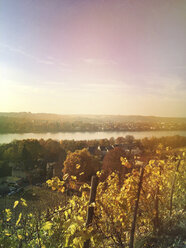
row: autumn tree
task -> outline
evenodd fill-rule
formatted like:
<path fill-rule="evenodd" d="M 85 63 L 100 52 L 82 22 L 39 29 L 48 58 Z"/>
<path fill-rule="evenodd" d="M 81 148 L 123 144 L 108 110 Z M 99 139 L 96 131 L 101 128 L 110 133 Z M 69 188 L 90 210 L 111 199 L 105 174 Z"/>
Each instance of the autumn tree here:
<path fill-rule="evenodd" d="M 64 160 L 66 156 L 66 152 L 64 150 L 61 146 L 60 143 L 54 140 L 50 139 L 49 139 L 45 142 L 44 146 L 45 152 L 45 159 L 50 162 L 59 162 L 63 163 Z"/>
<path fill-rule="evenodd" d="M 116 144 L 120 144 L 125 143 L 125 138 L 123 137 L 120 137 L 116 138 L 115 142 Z"/>
<path fill-rule="evenodd" d="M 115 143 L 115 138 L 113 137 L 112 136 L 109 140 L 110 145 L 114 145 Z"/>
<path fill-rule="evenodd" d="M 81 150 L 77 150 L 74 152 L 68 152 L 66 159 L 64 163 L 64 167 L 63 172 L 64 174 L 68 174 L 72 179 L 77 179 L 77 181 L 83 182 L 90 181 L 92 175 L 93 175 L 96 173 L 100 166 L 98 159 L 91 155 L 87 150 L 88 149 L 83 149 Z"/>
<path fill-rule="evenodd" d="M 130 135 L 126 135 L 125 139 L 127 143 L 132 144 L 133 143 L 135 139 L 134 140 L 134 136 Z"/>
<path fill-rule="evenodd" d="M 123 167 L 121 161 L 121 157 L 126 157 L 126 153 L 125 152 L 122 148 L 118 147 L 113 148 L 115 149 L 109 151 L 105 156 L 103 162 L 103 167 L 102 167 L 104 172 L 104 176 L 102 177 L 107 177 L 109 175 L 113 172 L 117 172 L 120 176 L 121 177 L 126 173 L 128 172 L 129 168 Z M 129 165 L 128 167 L 130 167 Z"/>
<path fill-rule="evenodd" d="M 109 146 L 110 144 L 109 140 L 105 138 L 106 139 L 100 139 L 99 141 L 99 145 L 102 146 Z"/>

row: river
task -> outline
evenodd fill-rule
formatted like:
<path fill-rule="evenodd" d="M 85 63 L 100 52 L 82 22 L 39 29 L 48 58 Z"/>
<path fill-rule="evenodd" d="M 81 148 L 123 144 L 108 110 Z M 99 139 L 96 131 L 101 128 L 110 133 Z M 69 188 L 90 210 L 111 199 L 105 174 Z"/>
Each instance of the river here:
<path fill-rule="evenodd" d="M 136 138 L 152 137 L 152 136 L 156 137 L 171 136 L 178 135 L 182 136 L 186 136 L 186 131 L 134 131 L 130 132 L 126 131 L 105 131 L 101 132 L 67 132 L 47 133 L 24 133 L 4 134 L 0 134 L 0 144 L 5 143 L 9 143 L 14 140 L 33 139 L 43 139 L 48 140 L 46 139 L 63 140 L 73 140 L 71 139 L 78 140 L 86 140 L 101 139 L 106 138 L 108 139 L 112 137 L 116 138 L 119 137 L 124 137 L 127 135 L 132 135 Z"/>

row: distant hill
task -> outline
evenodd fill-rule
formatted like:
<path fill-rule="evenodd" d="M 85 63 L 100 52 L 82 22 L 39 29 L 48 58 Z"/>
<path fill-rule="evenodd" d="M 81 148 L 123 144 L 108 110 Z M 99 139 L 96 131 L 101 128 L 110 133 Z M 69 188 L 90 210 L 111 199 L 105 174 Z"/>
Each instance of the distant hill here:
<path fill-rule="evenodd" d="M 0 112 L 0 133 L 17 133 L 40 132 L 50 132 L 83 131 L 81 132 L 88 131 L 136 131 L 159 130 L 186 130 L 186 118 L 167 117 L 163 117 L 131 115 L 62 115 L 46 113 L 33 113 L 27 112 L 13 113 L 15 112 L 8 113 L 4 112 Z"/>
<path fill-rule="evenodd" d="M 96 121 L 100 122 L 101 121 L 105 122 L 103 121 L 129 122 L 155 122 L 159 121 L 166 122 L 186 122 L 186 117 L 165 117 L 151 116 L 131 115 L 65 115 L 46 113 L 41 113 L 21 112 L 0 112 L 0 117 L 6 117 L 21 118 L 35 120 L 47 120 L 51 121 L 51 120 L 55 121 L 59 120 L 60 121 L 80 121 L 87 122 Z"/>

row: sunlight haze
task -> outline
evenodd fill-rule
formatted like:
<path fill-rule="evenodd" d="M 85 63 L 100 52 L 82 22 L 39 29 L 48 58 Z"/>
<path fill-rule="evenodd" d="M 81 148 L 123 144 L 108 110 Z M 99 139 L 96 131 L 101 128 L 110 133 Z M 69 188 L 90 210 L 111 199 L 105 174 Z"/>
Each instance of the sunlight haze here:
<path fill-rule="evenodd" d="M 25 0 L 1 0 L 0 7 L 0 112 L 19 112 L 23 111 L 68 114 L 104 114 L 174 116 L 179 117 L 186 116 L 186 1 L 182 0 L 177 1 L 169 0 L 144 0 L 140 1 L 118 0 L 52 0 L 41 0 L 37 1 Z"/>

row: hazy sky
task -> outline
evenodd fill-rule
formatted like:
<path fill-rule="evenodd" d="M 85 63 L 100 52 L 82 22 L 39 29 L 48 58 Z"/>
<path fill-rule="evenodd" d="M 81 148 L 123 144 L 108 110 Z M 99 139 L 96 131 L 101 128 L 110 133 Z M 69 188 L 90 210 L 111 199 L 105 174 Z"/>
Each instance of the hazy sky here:
<path fill-rule="evenodd" d="M 44 0 L 0 0 L 0 111 L 24 111 L 69 114 L 111 114 L 177 116 L 186 116 L 186 0 Z"/>

